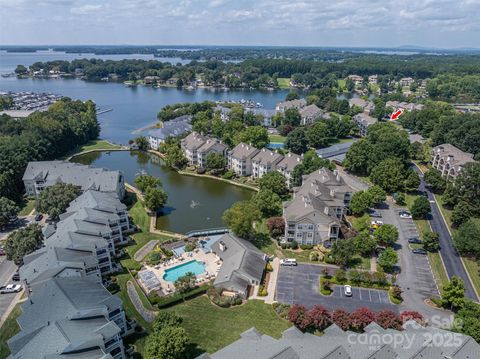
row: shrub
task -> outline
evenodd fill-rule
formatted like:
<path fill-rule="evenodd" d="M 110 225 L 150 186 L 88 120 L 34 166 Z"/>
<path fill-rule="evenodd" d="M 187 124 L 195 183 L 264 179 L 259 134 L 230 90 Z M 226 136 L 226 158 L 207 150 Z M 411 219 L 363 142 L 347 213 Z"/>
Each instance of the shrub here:
<path fill-rule="evenodd" d="M 318 252 L 314 251 L 309 254 L 309 257 L 310 261 L 318 261 L 320 256 L 320 254 Z"/>
<path fill-rule="evenodd" d="M 291 306 L 287 304 L 284 304 L 276 302 L 272 304 L 275 311 L 281 318 L 286 319 L 287 319 L 288 313 Z"/>
<path fill-rule="evenodd" d="M 300 245 L 300 248 L 303 250 L 311 250 L 313 249 L 313 245 Z"/>
<path fill-rule="evenodd" d="M 222 176 L 223 179 L 229 179 L 227 180 L 234 178 L 235 176 L 235 172 L 231 170 L 229 170 L 225 172 Z"/>
<path fill-rule="evenodd" d="M 415 321 L 423 326 L 427 325 L 426 324 L 425 320 L 423 316 L 423 315 L 416 311 L 409 311 L 407 310 L 400 313 L 400 318 L 402 322 L 403 323 L 404 323 L 410 320 L 415 320 Z"/>
<path fill-rule="evenodd" d="M 206 170 L 206 169 L 202 167 L 198 167 L 200 168 L 197 168 L 196 172 L 198 173 L 196 174 L 205 174 Z"/>
<path fill-rule="evenodd" d="M 340 327 L 344 331 L 349 329 L 351 325 L 351 321 L 349 313 L 342 309 L 337 309 L 333 311 L 332 315 L 332 319 L 334 323 Z"/>
<path fill-rule="evenodd" d="M 190 242 L 186 244 L 185 248 L 185 252 L 189 252 L 193 251 L 196 247 L 196 244 L 192 242 Z"/>
<path fill-rule="evenodd" d="M 154 265 L 158 264 L 161 260 L 162 256 L 160 255 L 162 254 L 157 251 L 154 251 L 149 254 L 146 261 L 148 265 Z"/>
<path fill-rule="evenodd" d="M 306 325 L 308 322 L 306 321 L 308 312 L 305 306 L 297 304 L 294 304 L 289 310 L 287 315 L 287 319 L 300 329 L 304 329 Z"/>
<path fill-rule="evenodd" d="M 272 217 L 267 220 L 266 224 L 269 231 L 271 237 L 276 239 L 283 235 L 285 231 L 285 222 L 283 218 L 284 217 Z"/>
<path fill-rule="evenodd" d="M 326 254 L 325 255 L 324 260 L 326 264 L 335 264 L 335 260 L 332 257 L 331 253 L 329 252 Z"/>
<path fill-rule="evenodd" d="M 281 243 L 280 246 L 282 249 L 286 249 L 287 247 L 287 243 Z"/>
<path fill-rule="evenodd" d="M 204 285 L 193 289 L 184 294 L 176 293 L 172 295 L 160 298 L 157 305 L 159 309 L 169 307 L 178 303 L 184 300 L 192 298 L 202 294 L 206 293 L 209 287 L 208 285 Z"/>
<path fill-rule="evenodd" d="M 307 313 L 307 322 L 317 330 L 323 330 L 327 327 L 332 323 L 332 319 L 331 315 L 327 309 L 320 305 L 316 305 Z"/>
<path fill-rule="evenodd" d="M 296 242 L 295 240 L 291 242 L 290 247 L 294 250 L 298 249 L 298 242 Z"/>
<path fill-rule="evenodd" d="M 391 310 L 385 309 L 377 313 L 376 318 L 376 323 L 380 325 L 382 328 L 387 329 L 389 328 L 392 329 L 400 330 L 401 328 L 402 323 L 400 318 L 398 317 L 396 313 Z"/>
<path fill-rule="evenodd" d="M 334 276 L 336 280 L 340 283 L 342 283 L 346 281 L 347 279 L 346 272 L 344 270 L 340 269 L 339 269 L 337 271 L 336 269 Z"/>
<path fill-rule="evenodd" d="M 271 272 L 273 271 L 273 267 L 271 263 L 272 262 L 267 262 L 265 269 L 267 272 Z"/>
<path fill-rule="evenodd" d="M 362 279 L 361 274 L 358 270 L 352 270 L 348 272 L 348 276 L 350 280 L 353 284 L 358 284 L 360 283 Z"/>
<path fill-rule="evenodd" d="M 368 325 L 375 320 L 375 314 L 369 309 L 365 307 L 364 307 L 356 309 L 353 313 L 352 311 L 351 316 L 350 314 L 351 325 L 354 329 L 360 331 L 362 330 Z"/>

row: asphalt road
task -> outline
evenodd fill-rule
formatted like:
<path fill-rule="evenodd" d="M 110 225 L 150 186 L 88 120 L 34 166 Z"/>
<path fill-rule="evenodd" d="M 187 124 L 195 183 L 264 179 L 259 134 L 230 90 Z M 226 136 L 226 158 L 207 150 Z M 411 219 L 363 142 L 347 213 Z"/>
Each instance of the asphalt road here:
<path fill-rule="evenodd" d="M 0 256 L 0 287 L 10 283 L 14 283 L 11 279 L 17 268 L 17 266 L 11 261 L 6 260 L 6 256 Z M 17 293 L 12 293 L 10 294 L 0 294 L 0 316 L 1 318 L 14 299 Z M 16 283 L 20 282 L 15 282 Z"/>
<path fill-rule="evenodd" d="M 421 172 L 416 166 L 413 166 L 414 170 L 420 175 L 421 179 L 419 190 L 427 192 L 432 211 L 428 219 L 433 231 L 439 234 L 439 242 L 441 247 L 440 251 L 447 273 L 450 279 L 453 275 L 459 277 L 465 282 L 465 296 L 473 300 L 478 301 L 479 299 L 476 294 L 472 284 L 464 267 L 460 257 L 454 245 L 446 224 L 442 216 L 439 208 L 430 189 L 427 187 Z"/>

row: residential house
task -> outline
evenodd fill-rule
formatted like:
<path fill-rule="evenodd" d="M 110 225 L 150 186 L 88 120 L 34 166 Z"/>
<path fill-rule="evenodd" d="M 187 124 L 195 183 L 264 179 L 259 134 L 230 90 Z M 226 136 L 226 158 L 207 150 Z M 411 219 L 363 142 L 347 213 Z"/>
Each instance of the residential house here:
<path fill-rule="evenodd" d="M 181 140 L 181 148 L 188 162 L 188 166 L 198 166 L 198 152 L 199 148 L 203 146 L 207 140 L 207 136 L 205 136 L 196 132 L 193 132 Z"/>
<path fill-rule="evenodd" d="M 220 154 L 226 158 L 228 147 L 220 141 L 214 138 L 206 137 L 206 140 L 203 145 L 199 148 L 197 152 L 198 162 L 198 166 L 203 168 L 207 168 L 207 158 L 209 154 L 213 153 Z"/>
<path fill-rule="evenodd" d="M 370 75 L 368 78 L 368 83 L 371 84 L 377 84 L 378 82 L 378 75 Z"/>
<path fill-rule="evenodd" d="M 307 106 L 307 104 L 306 100 L 302 98 L 303 99 L 298 99 L 294 100 L 281 102 L 277 104 L 275 109 L 276 113 L 285 113 L 286 110 L 294 108 L 298 110 L 302 109 L 303 107 Z"/>
<path fill-rule="evenodd" d="M 361 85 L 363 82 L 363 77 L 361 76 L 352 74 L 352 75 L 347 76 L 347 80 L 348 79 L 352 80 L 355 85 Z"/>
<path fill-rule="evenodd" d="M 424 105 L 422 104 L 409 103 L 405 102 L 393 101 L 387 101 L 386 103 L 386 107 L 390 107 L 395 110 L 411 111 L 415 110 L 419 110 L 423 109 Z"/>
<path fill-rule="evenodd" d="M 294 198 L 290 201 L 284 203 L 283 208 L 283 215 L 285 222 L 285 235 L 282 241 L 287 242 L 295 241 L 300 244 L 310 245 L 330 243 L 337 240 L 340 236 L 341 222 L 353 195 L 353 189 L 346 184 L 336 171 L 333 172 L 325 168 L 321 169 L 303 177 L 302 182 L 302 186 L 294 188 Z"/>
<path fill-rule="evenodd" d="M 374 103 L 372 101 L 364 100 L 361 98 L 352 98 L 348 100 L 350 108 L 355 107 L 356 107 L 360 108 L 363 113 L 370 114 L 374 111 L 375 107 Z"/>
<path fill-rule="evenodd" d="M 125 195 L 124 182 L 124 177 L 122 171 L 112 171 L 101 168 L 97 168 L 65 161 L 37 161 L 35 162 L 29 162 L 23 176 L 23 180 L 27 195 L 36 197 L 47 187 L 60 183 L 66 183 L 75 185 L 80 187 L 83 192 L 90 189 L 102 192 L 114 192 L 121 200 Z"/>
<path fill-rule="evenodd" d="M 217 111 L 220 115 L 221 120 L 224 121 L 224 122 L 229 120 L 230 119 L 230 115 L 231 109 L 227 107 L 219 105 L 218 105 L 214 108 L 214 112 L 217 113 Z"/>
<path fill-rule="evenodd" d="M 304 107 L 299 111 L 301 119 L 301 125 L 308 125 L 313 123 L 316 121 L 323 115 L 324 111 L 323 111 L 314 104 L 312 104 L 305 107 Z"/>
<path fill-rule="evenodd" d="M 409 77 L 403 77 L 405 78 L 401 78 L 399 82 L 401 86 L 406 87 L 404 86 L 409 86 L 414 83 L 415 80 L 413 78 Z"/>
<path fill-rule="evenodd" d="M 359 134 L 363 137 L 367 135 L 369 126 L 379 121 L 375 118 L 369 115 L 364 113 L 360 113 L 353 116 L 353 122 L 357 125 L 359 132 Z"/>
<path fill-rule="evenodd" d="M 289 152 L 278 162 L 276 166 L 276 170 L 282 174 L 286 179 L 286 183 L 289 188 L 292 187 L 293 176 L 293 172 L 295 168 L 298 164 L 301 164 L 303 159 L 302 156 L 297 155 Z"/>
<path fill-rule="evenodd" d="M 228 164 L 228 169 L 233 171 L 239 176 L 248 176 L 252 175 L 253 167 L 252 158 L 260 151 L 252 146 L 244 143 L 240 143 L 230 151 L 229 151 L 227 156 Z"/>
<path fill-rule="evenodd" d="M 271 172 L 276 170 L 277 165 L 284 157 L 276 152 L 263 148 L 252 158 L 252 176 L 255 178 L 262 178 L 266 173 Z"/>
<path fill-rule="evenodd" d="M 279 339 L 263 334 L 252 328 L 240 334 L 240 339 L 211 354 L 202 354 L 196 359 L 270 359 L 371 359 L 375 358 L 390 359 L 461 359 L 478 358 L 480 351 L 480 345 L 470 336 L 434 327 L 424 327 L 411 319 L 404 324 L 401 331 L 390 329 L 385 329 L 373 322 L 366 326 L 362 333 L 343 330 L 335 324 L 331 324 L 320 336 L 307 332 L 303 332 L 294 326 L 284 331 Z M 433 345 L 432 341 L 425 338 L 437 338 L 438 344 Z M 455 343 L 451 344 L 449 338 L 455 334 Z"/>
<path fill-rule="evenodd" d="M 260 116 L 262 119 L 262 123 L 261 123 L 263 126 L 268 127 L 272 126 L 272 119 L 276 112 L 275 110 L 266 109 L 262 108 L 254 108 L 246 107 L 244 112 L 249 112 L 254 114 L 256 116 Z"/>
<path fill-rule="evenodd" d="M 217 288 L 236 294 L 243 298 L 247 297 L 251 287 L 259 285 L 261 281 L 266 264 L 265 255 L 250 242 L 240 238 L 232 234 L 227 233 L 211 246 L 212 251 L 221 261 L 221 266 L 213 285 Z"/>
<path fill-rule="evenodd" d="M 184 115 L 171 120 L 163 122 L 163 127 L 151 130 L 147 133 L 150 147 L 155 150 L 158 150 L 159 146 L 167 140 L 167 138 L 175 137 L 179 137 L 187 133 L 192 131 L 191 116 Z"/>
<path fill-rule="evenodd" d="M 432 167 L 438 170 L 445 179 L 454 181 L 456 178 L 462 171 L 464 167 L 467 163 L 475 162 L 473 154 L 465 152 L 450 144 L 443 144 L 433 148 L 432 153 Z"/>
<path fill-rule="evenodd" d="M 346 154 L 350 148 L 356 141 L 352 139 L 352 141 L 333 145 L 328 147 L 316 150 L 317 155 L 322 158 L 328 159 L 337 163 L 341 164 L 345 158 Z"/>

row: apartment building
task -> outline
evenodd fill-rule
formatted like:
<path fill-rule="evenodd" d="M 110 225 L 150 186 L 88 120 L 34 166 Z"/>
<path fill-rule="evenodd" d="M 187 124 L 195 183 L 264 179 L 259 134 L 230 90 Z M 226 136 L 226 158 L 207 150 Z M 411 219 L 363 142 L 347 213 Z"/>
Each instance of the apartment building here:
<path fill-rule="evenodd" d="M 154 129 L 148 132 L 148 138 L 150 149 L 158 150 L 159 146 L 167 140 L 167 138 L 174 137 L 179 137 L 191 131 L 192 129 L 191 121 L 192 117 L 185 115 L 186 116 L 181 116 L 168 121 L 163 121 L 163 127 Z"/>
<path fill-rule="evenodd" d="M 365 100 L 361 98 L 352 98 L 348 100 L 350 108 L 355 107 L 360 108 L 363 113 L 371 115 L 376 107 L 372 101 Z"/>
<path fill-rule="evenodd" d="M 259 151 L 259 150 L 252 146 L 244 143 L 240 143 L 234 147 L 230 152 L 229 150 L 227 156 L 227 160 L 228 169 L 234 171 L 236 175 L 241 176 L 248 176 L 252 175 L 253 171 L 253 164 L 252 160 Z"/>
<path fill-rule="evenodd" d="M 255 178 L 261 178 L 267 173 L 276 170 L 278 164 L 283 158 L 283 156 L 266 148 L 262 148 L 262 149 L 258 151 L 256 155 L 252 159 L 252 176 Z"/>
<path fill-rule="evenodd" d="M 314 104 L 312 104 L 300 109 L 301 125 L 308 125 L 313 123 L 319 119 L 323 115 L 324 111 L 323 111 Z"/>
<path fill-rule="evenodd" d="M 299 110 L 307 106 L 307 103 L 305 99 L 297 99 L 295 100 L 279 102 L 276 106 L 275 111 L 278 113 L 284 113 L 289 109 L 295 108 L 295 109 Z"/>
<path fill-rule="evenodd" d="M 347 79 L 351 80 L 356 85 L 361 85 L 363 82 L 363 77 L 358 75 L 352 74 L 347 76 Z"/>
<path fill-rule="evenodd" d="M 286 179 L 286 183 L 289 188 L 292 187 L 293 173 L 296 166 L 301 163 L 302 163 L 303 157 L 289 152 L 280 160 L 276 166 L 276 170 L 282 174 Z"/>
<path fill-rule="evenodd" d="M 196 132 L 193 132 L 181 140 L 181 148 L 187 160 L 189 166 L 198 166 L 198 152 L 199 148 L 203 146 L 207 139 L 207 136 L 205 136 Z"/>
<path fill-rule="evenodd" d="M 353 116 L 353 121 L 356 125 L 358 127 L 359 133 L 362 137 L 366 136 L 368 132 L 368 128 L 371 124 L 372 125 L 379 121 L 375 118 L 369 115 L 364 113 L 360 113 Z"/>
<path fill-rule="evenodd" d="M 473 154 L 465 152 L 450 144 L 443 144 L 433 148 L 432 153 L 432 167 L 439 171 L 443 177 L 450 181 L 454 181 L 461 172 L 467 163 L 475 162 Z"/>
<path fill-rule="evenodd" d="M 203 168 L 207 168 L 207 158 L 209 154 L 214 153 L 219 154 L 225 157 L 227 153 L 228 147 L 220 141 L 214 138 L 206 137 L 204 144 L 199 148 L 197 152 L 198 160 L 198 166 Z"/>

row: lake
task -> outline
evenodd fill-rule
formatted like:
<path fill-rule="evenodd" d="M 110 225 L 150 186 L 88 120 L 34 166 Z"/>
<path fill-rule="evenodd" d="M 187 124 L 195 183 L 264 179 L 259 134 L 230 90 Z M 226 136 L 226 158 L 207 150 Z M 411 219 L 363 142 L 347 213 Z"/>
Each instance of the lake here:
<path fill-rule="evenodd" d="M 180 233 L 184 233 L 194 230 L 223 227 L 225 226 L 221 219 L 223 212 L 236 202 L 249 199 L 255 193 L 251 190 L 233 185 L 228 183 L 208 178 L 182 175 L 163 164 L 162 160 L 156 156 L 147 153 L 123 151 L 117 152 L 97 152 L 76 157 L 71 161 L 114 170 L 120 170 L 124 173 L 126 182 L 133 184 L 136 175 L 145 172 L 158 178 L 162 181 L 163 186 L 169 197 L 163 214 L 157 218 L 157 228 Z"/>

